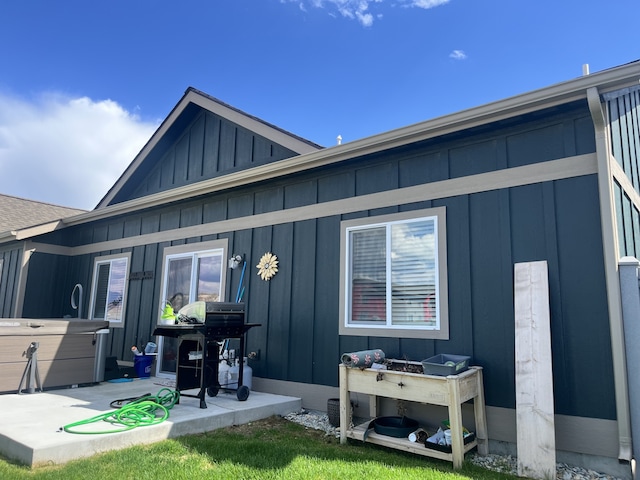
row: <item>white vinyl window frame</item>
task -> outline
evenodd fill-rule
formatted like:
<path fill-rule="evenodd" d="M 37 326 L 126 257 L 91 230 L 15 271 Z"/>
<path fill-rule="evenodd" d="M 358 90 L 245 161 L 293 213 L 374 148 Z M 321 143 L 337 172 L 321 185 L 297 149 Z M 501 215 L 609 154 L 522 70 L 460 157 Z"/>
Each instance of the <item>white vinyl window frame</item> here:
<path fill-rule="evenodd" d="M 95 320 L 104 320 L 109 321 L 109 327 L 123 328 L 125 323 L 127 295 L 131 257 L 131 253 L 122 253 L 104 256 L 95 257 L 92 279 L 89 318 Z"/>
<path fill-rule="evenodd" d="M 425 209 L 342 221 L 340 229 L 340 302 L 339 335 L 402 338 L 449 339 L 447 263 L 446 240 L 446 207 Z M 416 266 L 408 260 L 404 265 L 397 254 L 404 248 L 404 255 L 411 255 L 411 248 L 425 248 L 413 245 L 414 238 L 407 238 L 405 244 L 399 243 L 398 237 L 392 241 L 393 229 L 408 229 L 419 226 L 423 228 L 428 225 L 432 230 L 430 243 L 433 253 L 415 252 L 423 258 L 428 258 L 430 264 L 429 273 L 433 277 L 428 288 L 430 295 L 426 294 L 424 285 L 419 291 L 420 299 L 413 295 L 412 301 L 430 305 L 428 320 L 423 322 L 401 321 L 394 319 L 396 313 L 403 310 L 396 295 L 398 284 L 392 285 L 405 267 L 408 274 L 417 274 Z M 354 299 L 359 296 L 357 274 L 353 274 L 360 264 L 355 263 L 354 247 L 358 235 L 365 232 L 377 233 L 376 259 L 371 260 L 385 266 L 377 268 L 381 278 L 374 280 L 368 278 L 369 286 L 375 285 L 374 297 L 379 305 L 368 308 L 368 319 L 352 318 L 354 307 L 361 306 L 360 300 Z M 406 306 L 404 311 L 411 311 Z M 392 250 L 392 242 L 396 242 Z M 413 310 L 418 311 L 414 305 Z"/>
<path fill-rule="evenodd" d="M 161 302 L 157 314 L 159 319 L 165 304 L 170 298 L 168 292 L 170 265 L 171 261 L 191 260 L 190 287 L 189 292 L 180 292 L 186 295 L 181 300 L 180 306 L 196 301 L 195 294 L 197 290 L 196 286 L 199 280 L 196 266 L 199 259 L 215 256 L 221 259 L 219 286 L 219 301 L 224 301 L 224 296 L 226 284 L 228 249 L 228 238 L 210 241 L 166 247 L 163 252 L 161 295 Z M 159 335 L 156 340 L 160 357 L 156 363 L 156 377 L 174 378 L 175 374 L 170 371 L 164 361 L 165 338 Z M 175 339 L 167 338 L 168 343 L 176 343 Z M 176 303 L 175 313 L 180 309 Z"/>

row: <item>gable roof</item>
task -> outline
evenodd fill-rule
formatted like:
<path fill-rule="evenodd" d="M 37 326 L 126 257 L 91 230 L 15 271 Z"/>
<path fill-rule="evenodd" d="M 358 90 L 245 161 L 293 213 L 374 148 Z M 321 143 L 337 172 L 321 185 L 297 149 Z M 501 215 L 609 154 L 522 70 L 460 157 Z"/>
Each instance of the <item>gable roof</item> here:
<path fill-rule="evenodd" d="M 600 95 L 637 84 L 640 79 L 640 59 L 623 65 L 579 77 L 541 89 L 393 130 L 366 138 L 319 150 L 308 147 L 309 151 L 294 157 L 236 172 L 158 193 L 112 205 L 108 201 L 114 194 L 109 194 L 94 211 L 79 215 L 65 220 L 64 225 L 73 225 L 160 205 L 251 183 L 270 179 L 339 162 L 440 136 L 579 100 L 586 100 L 588 90 L 595 90 Z M 190 89 L 178 106 L 183 109 L 191 99 L 210 105 L 210 97 Z M 154 135 L 153 142 L 158 142 L 162 135 L 165 123 L 176 121 L 174 111 Z M 147 145 L 134 162 L 133 166 L 148 148 L 153 148 Z M 217 100 L 219 107 L 234 110 Z M 119 183 L 113 187 L 118 188 Z"/>
<path fill-rule="evenodd" d="M 541 89 L 404 127 L 370 137 L 315 151 L 211 179 L 112 205 L 108 205 L 108 201 L 101 202 L 104 207 L 69 217 L 60 222 L 65 227 L 103 219 L 210 193 L 341 162 L 355 157 L 374 153 L 451 133 L 578 100 L 587 100 L 587 91 L 592 90 L 601 95 L 637 84 L 640 80 L 640 61 L 634 61 L 627 64 L 587 75 Z M 20 237 L 28 238 L 39 233 L 30 229 L 21 233 Z M 0 233 L 1 244 L 6 236 Z"/>
<path fill-rule="evenodd" d="M 319 151 L 323 147 L 244 112 L 190 86 L 181 99 L 158 128 L 147 143 L 108 192 L 98 204 L 95 209 L 102 209 L 109 205 L 117 196 L 120 191 L 147 159 L 152 158 L 154 154 L 165 149 L 176 135 L 181 135 L 184 129 L 202 110 L 206 110 L 271 141 L 299 155 Z"/>
<path fill-rule="evenodd" d="M 26 228 L 39 225 L 87 212 L 85 210 L 65 207 L 7 195 L 0 194 L 0 232 L 12 232 Z"/>

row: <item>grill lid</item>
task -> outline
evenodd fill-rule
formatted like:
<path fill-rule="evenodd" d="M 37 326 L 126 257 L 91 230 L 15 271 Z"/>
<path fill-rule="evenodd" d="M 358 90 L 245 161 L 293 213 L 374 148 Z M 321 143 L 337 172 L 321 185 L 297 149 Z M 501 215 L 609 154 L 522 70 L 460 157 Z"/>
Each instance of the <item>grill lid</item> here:
<path fill-rule="evenodd" d="M 245 303 L 221 302 L 206 302 L 206 313 L 221 313 L 226 312 L 235 313 L 240 312 L 244 313 L 245 307 Z"/>
<path fill-rule="evenodd" d="M 206 308 L 205 325 L 209 327 L 236 327 L 244 324 L 245 318 L 244 303 L 218 302 L 206 302 Z"/>

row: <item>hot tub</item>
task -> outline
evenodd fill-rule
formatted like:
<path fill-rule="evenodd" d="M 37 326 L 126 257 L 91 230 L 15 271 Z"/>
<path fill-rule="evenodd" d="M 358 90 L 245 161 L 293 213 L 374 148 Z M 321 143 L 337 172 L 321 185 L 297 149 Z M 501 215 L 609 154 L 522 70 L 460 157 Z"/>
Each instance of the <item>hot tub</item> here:
<path fill-rule="evenodd" d="M 21 379 L 27 368 L 29 356 L 37 358 L 37 368 L 42 388 L 45 389 L 100 382 L 104 379 L 105 347 L 109 324 L 104 321 L 73 319 L 0 319 L 0 393 L 17 393 L 20 385 L 23 391 L 29 387 L 29 372 L 21 384 Z M 35 351 L 35 355 L 29 354 Z"/>

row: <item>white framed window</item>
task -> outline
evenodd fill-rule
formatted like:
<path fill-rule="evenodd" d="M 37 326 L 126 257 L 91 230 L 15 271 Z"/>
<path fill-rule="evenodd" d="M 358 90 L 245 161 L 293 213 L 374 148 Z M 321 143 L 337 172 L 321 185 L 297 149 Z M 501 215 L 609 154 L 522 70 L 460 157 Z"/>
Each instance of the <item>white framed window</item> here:
<path fill-rule="evenodd" d="M 123 253 L 114 255 L 95 257 L 92 282 L 89 319 L 109 321 L 111 327 L 124 327 L 126 304 L 127 282 L 129 273 L 130 253 Z"/>
<path fill-rule="evenodd" d="M 343 221 L 341 225 L 341 262 L 340 335 L 449 339 L 448 319 L 448 302 L 446 264 L 446 212 L 444 207 Z"/>
<path fill-rule="evenodd" d="M 163 256 L 162 293 L 162 302 L 158 313 L 159 317 L 166 302 L 170 302 L 176 314 L 183 306 L 196 301 L 207 301 L 212 302 L 223 301 L 226 277 L 227 239 L 192 244 L 188 244 L 165 248 Z M 156 363 L 156 375 L 170 377 L 175 376 L 178 344 L 177 339 L 168 337 L 158 337 L 157 341 L 160 354 Z"/>

